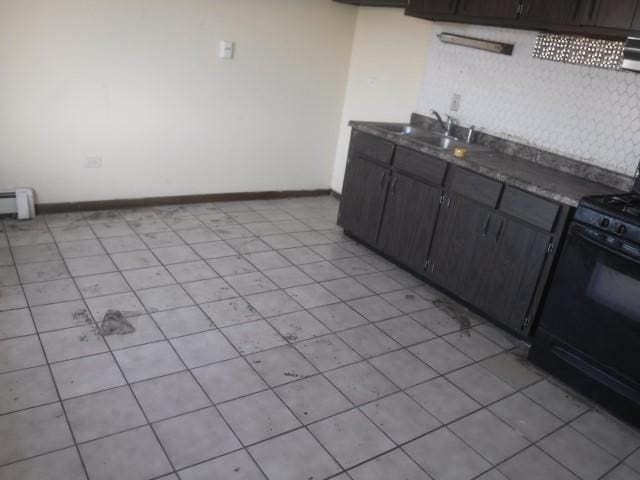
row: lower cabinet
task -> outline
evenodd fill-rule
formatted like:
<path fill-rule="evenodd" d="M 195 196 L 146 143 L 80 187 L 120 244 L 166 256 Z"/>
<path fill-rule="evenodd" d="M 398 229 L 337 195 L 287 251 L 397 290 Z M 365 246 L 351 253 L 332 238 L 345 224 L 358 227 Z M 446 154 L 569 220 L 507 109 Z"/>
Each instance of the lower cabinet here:
<path fill-rule="evenodd" d="M 390 175 L 389 169 L 381 166 L 361 156 L 353 153 L 348 162 L 345 175 L 340 209 L 339 224 L 347 231 L 369 245 L 376 245 L 378 232 L 384 206 L 386 193 Z"/>
<path fill-rule="evenodd" d="M 433 232 L 438 214 L 442 189 L 417 181 L 403 174 L 393 173 L 390 184 L 377 246 L 383 252 L 413 270 L 421 272 L 427 259 Z"/>

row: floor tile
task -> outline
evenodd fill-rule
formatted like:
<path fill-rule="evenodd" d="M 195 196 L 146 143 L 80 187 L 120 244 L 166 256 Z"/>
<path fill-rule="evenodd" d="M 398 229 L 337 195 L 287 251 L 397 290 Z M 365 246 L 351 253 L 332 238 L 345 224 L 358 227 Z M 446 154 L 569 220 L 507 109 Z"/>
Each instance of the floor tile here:
<path fill-rule="evenodd" d="M 201 307 L 208 316 L 218 328 L 221 328 L 251 321 L 260 320 L 261 317 L 254 308 L 241 298 L 234 298 L 230 299 L 201 305 Z"/>
<path fill-rule="evenodd" d="M 35 306 L 56 303 L 73 300 L 80 299 L 80 295 L 73 281 L 71 280 L 57 280 L 53 281 L 24 285 L 24 292 L 27 300 L 31 306 Z M 15 308 L 19 308 L 25 306 L 23 302 L 14 300 Z M 3 287 L 0 292 L 6 291 L 5 290 L 13 287 Z M 12 296 L 11 291 L 9 293 L 9 300 Z M 0 309 L 2 309 L 2 304 L 0 304 Z"/>
<path fill-rule="evenodd" d="M 367 325 L 340 332 L 337 335 L 346 343 L 361 355 L 366 358 L 382 354 L 402 347 L 383 332 L 373 325 Z"/>
<path fill-rule="evenodd" d="M 307 247 L 298 247 L 296 248 L 287 248 L 279 251 L 280 254 L 288 260 L 295 265 L 299 265 L 320 262 L 324 259 Z"/>
<path fill-rule="evenodd" d="M 306 311 L 301 311 L 270 318 L 269 322 L 287 341 L 292 343 L 331 333 L 326 327 Z"/>
<path fill-rule="evenodd" d="M 28 309 L 19 309 L 2 312 L 0 312 L 0 340 L 19 336 L 23 336 L 36 333 L 31 314 Z"/>
<path fill-rule="evenodd" d="M 177 285 L 167 286 L 138 291 L 137 294 L 144 305 L 148 312 L 153 313 L 161 311 L 193 305 L 193 301 L 189 297 L 183 288 Z M 186 284 L 185 287 L 187 289 L 190 284 Z"/>
<path fill-rule="evenodd" d="M 329 262 L 325 261 L 321 262 L 301 265 L 298 267 L 310 277 L 316 281 L 320 282 L 333 280 L 335 279 L 344 278 L 348 276 L 347 274 Z"/>
<path fill-rule="evenodd" d="M 352 278 L 343 278 L 345 279 L 340 279 L 323 282 L 321 285 L 343 301 L 353 300 L 353 299 L 371 296 L 373 293 L 367 288 Z"/>
<path fill-rule="evenodd" d="M 449 315 L 447 312 L 437 308 L 431 308 L 410 314 L 411 317 L 425 327 L 437 335 L 446 335 L 455 332 L 459 332 L 464 330 L 469 327 L 466 322 L 462 318 Z"/>
<path fill-rule="evenodd" d="M 243 237 L 239 238 L 228 239 L 227 241 L 232 247 L 235 251 L 241 254 L 245 254 L 263 252 L 271 251 L 272 247 L 260 239 L 253 237 Z"/>
<path fill-rule="evenodd" d="M 640 450 L 637 450 L 637 451 L 626 459 L 625 463 L 635 470 L 635 471 L 640 473 Z"/>
<path fill-rule="evenodd" d="M 266 270 L 291 266 L 291 263 L 275 251 L 270 251 L 266 252 L 262 252 L 245 254 L 244 257 L 253 265 L 260 270 Z"/>
<path fill-rule="evenodd" d="M 224 454 L 240 448 L 241 445 L 214 407 L 205 409 L 158 422 L 153 426 L 172 463 L 178 470 Z"/>
<path fill-rule="evenodd" d="M 401 450 L 398 449 L 374 459 L 349 471 L 349 476 L 355 480 L 387 480 L 391 479 L 414 480 L 431 480 L 431 477 L 418 467 L 416 463 Z"/>
<path fill-rule="evenodd" d="M 135 317 L 129 317 L 127 320 L 134 329 L 134 331 L 126 334 L 118 334 L 108 335 L 104 337 L 111 350 L 115 350 L 159 341 L 164 339 L 162 333 L 157 327 L 155 323 L 149 315 L 142 315 Z"/>
<path fill-rule="evenodd" d="M 256 322 L 245 323 L 221 329 L 223 333 L 241 354 L 245 355 L 288 344 L 264 319 Z"/>
<path fill-rule="evenodd" d="M 141 234 L 140 237 L 145 243 L 148 247 L 152 249 L 164 247 L 180 246 L 184 245 L 184 241 L 175 233 L 170 231 L 164 231 L 166 232 L 161 232 Z"/>
<path fill-rule="evenodd" d="M 376 294 L 388 293 L 396 290 L 400 290 L 404 287 L 401 284 L 385 274 L 380 272 L 378 273 L 371 273 L 355 277 L 356 280 L 365 286 Z"/>
<path fill-rule="evenodd" d="M 247 453 L 243 450 L 240 450 L 191 467 L 180 472 L 180 476 L 182 480 L 201 480 L 222 479 L 245 480 L 266 480 L 264 476 Z"/>
<path fill-rule="evenodd" d="M 259 272 L 253 272 L 225 277 L 225 279 L 233 289 L 241 295 L 248 295 L 266 292 L 274 290 L 279 290 L 277 286 L 263 274 Z"/>
<path fill-rule="evenodd" d="M 440 377 L 411 388 L 407 390 L 408 394 L 425 408 L 430 413 L 443 423 L 449 423 L 458 419 L 482 407 L 460 390 L 444 378 Z"/>
<path fill-rule="evenodd" d="M 534 446 L 529 448 L 508 460 L 497 468 L 510 479 L 527 480 L 577 480 L 577 477 L 537 447 Z"/>
<path fill-rule="evenodd" d="M 197 307 L 191 306 L 152 314 L 153 319 L 165 335 L 169 338 L 197 333 L 215 329 L 216 327 L 210 319 Z"/>
<path fill-rule="evenodd" d="M 266 382 L 269 386 L 273 387 L 287 383 L 316 374 L 317 370 L 292 346 L 286 346 L 253 354 L 247 357 L 247 360 Z"/>
<path fill-rule="evenodd" d="M 73 445 L 73 440 L 70 432 L 60 403 L 51 404 L 0 416 L 0 438 L 12 440 L 3 442 L 3 447 L 0 451 L 0 465 L 60 449 Z"/>
<path fill-rule="evenodd" d="M 3 352 L 0 356 L 0 373 L 4 373 L 25 368 L 33 367 L 45 364 L 46 362 L 37 334 L 27 336 L 0 340 L 0 352 Z"/>
<path fill-rule="evenodd" d="M 218 274 L 205 262 L 201 260 L 167 265 L 166 268 L 178 282 L 183 283 L 204 280 L 218 277 Z"/>
<path fill-rule="evenodd" d="M 116 433 L 146 424 L 146 420 L 128 386 L 118 388 L 71 399 L 64 402 L 66 413 L 77 442 L 84 442 L 108 435 Z"/>
<path fill-rule="evenodd" d="M 193 368 L 229 359 L 239 355 L 233 347 L 219 331 L 209 331 L 172 339 L 171 343 L 178 353 L 181 358 L 188 368 Z"/>
<path fill-rule="evenodd" d="M 155 248 L 152 249 L 153 252 L 163 265 L 169 265 L 200 260 L 200 257 L 188 246 L 183 245 L 177 246 Z"/>
<path fill-rule="evenodd" d="M 543 380 L 525 389 L 523 393 L 561 419 L 565 421 L 570 421 L 578 416 L 588 410 L 588 406 L 567 390 L 563 389 L 547 380 Z"/>
<path fill-rule="evenodd" d="M 538 446 L 559 462 L 585 480 L 590 480 L 599 478 L 615 466 L 618 460 L 594 443 L 569 426 L 566 426 L 547 437 L 539 442 Z"/>
<path fill-rule="evenodd" d="M 302 310 L 299 304 L 294 301 L 282 291 L 275 291 L 251 295 L 244 298 L 264 317 L 271 317 Z"/>
<path fill-rule="evenodd" d="M 221 239 L 208 228 L 194 228 L 192 229 L 182 229 L 176 232 L 184 241 L 190 244 L 199 243 L 204 243 L 218 241 Z"/>
<path fill-rule="evenodd" d="M 334 458 L 340 463 L 343 468 L 349 468 L 372 458 L 392 449 L 394 445 L 364 414 L 357 410 L 353 410 L 334 416 L 310 426 L 311 433 L 318 439 Z"/>
<path fill-rule="evenodd" d="M 533 365 L 521 356 L 510 352 L 505 352 L 482 361 L 481 365 L 510 385 L 516 389 L 520 389 L 542 380 L 542 376 Z"/>
<path fill-rule="evenodd" d="M 136 396 L 149 420 L 154 422 L 210 406 L 210 402 L 205 394 L 189 372 L 181 372 L 132 384 L 131 388 Z"/>
<path fill-rule="evenodd" d="M 134 251 L 112 254 L 111 257 L 114 262 L 121 271 L 133 269 L 137 269 L 156 266 L 159 266 L 160 264 L 154 255 L 148 250 L 141 250 L 139 251 Z"/>
<path fill-rule="evenodd" d="M 487 405 L 507 396 L 514 392 L 514 389 L 478 364 L 473 364 L 451 373 L 446 376 L 447 379 L 458 387 L 479 403 L 483 405 Z"/>
<path fill-rule="evenodd" d="M 127 379 L 131 383 L 180 371 L 184 369 L 183 364 L 173 350 L 168 342 L 164 341 L 115 351 L 114 355 L 118 363 L 122 369 Z"/>
<path fill-rule="evenodd" d="M 171 467 L 150 427 L 147 426 L 93 441 L 80 446 L 80 451 L 91 480 L 107 480 L 125 478 L 133 480 L 141 480 L 156 477 L 172 471 Z"/>
<path fill-rule="evenodd" d="M 374 358 L 370 360 L 371 364 L 388 378 L 392 380 L 394 384 L 403 389 L 407 388 L 438 376 L 436 372 L 406 350 L 398 350 Z"/>
<path fill-rule="evenodd" d="M 104 319 L 106 313 L 110 310 L 120 311 L 126 318 L 130 317 L 142 315 L 146 313 L 145 309 L 139 301 L 135 294 L 131 293 L 124 293 L 122 294 L 117 294 L 100 297 L 86 299 L 86 302 L 95 320 L 99 323 Z"/>
<path fill-rule="evenodd" d="M 375 322 L 395 317 L 402 316 L 402 312 L 387 302 L 379 296 L 374 296 L 350 301 L 347 303 L 359 313 L 369 320 Z"/>
<path fill-rule="evenodd" d="M 472 363 L 473 360 L 440 338 L 437 338 L 408 348 L 410 351 L 417 356 L 435 370 L 442 374 L 461 368 Z"/>
<path fill-rule="evenodd" d="M 518 339 L 505 331 L 489 323 L 478 325 L 472 328 L 472 332 L 478 332 L 504 349 L 510 349 L 516 347 L 519 341 Z"/>
<path fill-rule="evenodd" d="M 47 244 L 12 247 L 13 256 L 17 265 L 26 263 L 51 261 L 60 260 L 61 256 L 58 250 L 58 246 L 64 255 L 65 249 L 63 244 L 56 245 L 52 243 Z M 75 244 L 72 249 L 77 251 L 77 247 Z M 99 246 L 98 242 L 94 243 Z"/>
<path fill-rule="evenodd" d="M 108 389 L 124 385 L 125 381 L 117 365 L 110 354 L 106 353 L 77 359 L 55 364 L 51 366 L 55 382 L 60 392 L 62 399 L 67 399 L 73 397 Z"/>
<path fill-rule="evenodd" d="M 139 290 L 170 285 L 175 283 L 174 279 L 164 267 L 159 266 L 157 267 L 152 267 L 125 271 L 123 274 L 130 286 L 135 290 Z"/>
<path fill-rule="evenodd" d="M 314 283 L 314 280 L 297 267 L 285 267 L 266 271 L 263 273 L 272 280 L 279 288 L 287 288 Z"/>
<path fill-rule="evenodd" d="M 310 229 L 308 228 L 304 230 L 296 232 L 292 232 L 292 236 L 299 240 L 303 244 L 309 246 L 316 245 L 320 245 L 330 243 L 330 241 L 327 237 L 316 231 L 307 231 Z"/>
<path fill-rule="evenodd" d="M 134 231 L 123 221 L 116 221 L 112 222 L 92 224 L 92 229 L 97 237 L 102 238 L 107 238 L 124 236 L 128 236 L 134 234 Z"/>
<path fill-rule="evenodd" d="M 0 468 L 0 480 L 7 480 L 18 479 L 23 480 L 55 480 L 59 479 L 72 480 L 86 480 L 86 476 L 76 449 L 74 446 L 66 449 L 8 465 Z"/>
<path fill-rule="evenodd" d="M 401 311 L 406 314 L 420 311 L 432 307 L 432 304 L 428 302 L 410 290 L 401 290 L 383 294 L 380 296 Z"/>
<path fill-rule="evenodd" d="M 490 406 L 489 410 L 527 438 L 530 441 L 534 442 L 539 440 L 562 426 L 563 422 L 528 398 L 520 393 L 517 393 Z"/>
<path fill-rule="evenodd" d="M 19 265 L 17 270 L 20 276 L 20 280 L 24 283 L 28 283 L 41 282 L 69 278 L 70 275 L 65 263 L 60 260 L 47 262 L 31 263 Z M 2 267 L 9 268 L 10 275 L 0 275 L 0 285 L 14 285 L 19 283 L 18 278 L 13 267 Z"/>
<path fill-rule="evenodd" d="M 235 256 L 229 256 L 211 259 L 207 262 L 219 275 L 223 276 L 236 275 L 256 271 L 256 268 L 241 256 L 233 255 Z"/>
<path fill-rule="evenodd" d="M 0 415 L 57 401 L 58 399 L 55 387 L 48 366 L 41 366 L 0 375 Z"/>
<path fill-rule="evenodd" d="M 108 255 L 101 255 L 99 256 L 95 256 L 67 259 L 66 263 L 71 273 L 74 277 L 114 272 L 116 268 Z"/>
<path fill-rule="evenodd" d="M 267 385 L 242 357 L 203 367 L 194 369 L 193 374 L 212 400 L 216 404 L 251 394 L 266 389 Z"/>
<path fill-rule="evenodd" d="M 251 447 L 249 451 L 266 474 L 269 479 L 278 480 L 293 480 L 315 478 L 327 478 L 341 471 L 340 466 L 323 450 L 321 446 L 306 429 L 300 429 Z"/>
<path fill-rule="evenodd" d="M 386 378 L 374 368 L 366 362 L 360 362 L 327 373 L 326 377 L 335 385 L 356 405 L 360 405 L 369 402 L 386 395 L 396 392 L 398 389 Z"/>
<path fill-rule="evenodd" d="M 640 473 L 635 471 L 623 464 L 616 467 L 603 478 L 603 480 L 636 480 L 640 479 Z"/>
<path fill-rule="evenodd" d="M 403 444 L 440 427 L 441 423 L 427 412 L 417 403 L 404 393 L 400 392 L 365 405 L 361 409 L 367 416 L 397 444 Z"/>
<path fill-rule="evenodd" d="M 640 434 L 635 430 L 608 415 L 598 411 L 592 410 L 574 420 L 571 424 L 572 427 L 619 459 L 623 459 L 640 447 Z"/>
<path fill-rule="evenodd" d="M 334 332 L 368 324 L 368 321 L 354 310 L 344 303 L 337 303 L 334 304 L 309 310 L 310 312 L 328 328 Z"/>
<path fill-rule="evenodd" d="M 302 380 L 284 385 L 275 389 L 277 394 L 294 413 L 302 423 L 308 424 L 341 412 L 347 410 L 353 406 L 344 395 L 322 376 L 317 375 Z"/>
<path fill-rule="evenodd" d="M 7 286 L 5 287 L 0 287 L 0 312 L 15 309 L 27 307 L 27 302 L 21 286 Z M 39 284 L 30 284 L 33 285 L 41 285 Z"/>
<path fill-rule="evenodd" d="M 246 446 L 272 437 L 296 428 L 301 425 L 284 404 L 269 390 L 218 405 L 220 411 L 240 440 Z"/>
<path fill-rule="evenodd" d="M 146 245 L 142 242 L 138 236 L 134 235 L 128 236 L 106 238 L 102 239 L 101 242 L 108 253 L 112 255 L 112 260 L 114 254 L 129 252 L 146 249 Z M 120 266 L 117 261 L 116 264 Z"/>
<path fill-rule="evenodd" d="M 349 275 L 354 276 L 372 273 L 374 273 L 378 270 L 372 266 L 361 258 L 352 257 L 350 258 L 343 258 L 330 261 L 341 270 Z"/>
<path fill-rule="evenodd" d="M 502 352 L 502 348 L 492 342 L 485 337 L 477 333 L 470 329 L 461 332 L 453 333 L 442 338 L 474 360 L 479 361 L 491 356 Z"/>
<path fill-rule="evenodd" d="M 52 363 L 95 354 L 106 352 L 108 349 L 97 326 L 83 326 L 43 333 L 40 336 L 48 361 Z"/>
<path fill-rule="evenodd" d="M 83 225 L 79 226 L 73 225 L 69 226 L 61 227 L 55 227 L 50 229 L 53 236 L 57 242 L 71 241 L 91 239 L 96 238 L 91 229 L 88 225 Z"/>
<path fill-rule="evenodd" d="M 113 294 L 129 292 L 130 288 L 124 278 L 120 273 L 115 272 L 113 273 L 109 273 L 79 277 L 75 279 L 78 288 L 81 294 L 85 298 L 109 295 Z"/>
<path fill-rule="evenodd" d="M 497 464 L 503 461 L 529 446 L 530 442 L 500 419 L 487 410 L 481 410 L 450 425 L 449 428 L 469 445 L 481 454 L 493 464 Z"/>
<path fill-rule="evenodd" d="M 307 341 L 301 342 L 295 345 L 296 349 L 302 353 L 319 371 L 326 371 L 360 361 L 363 358 L 335 335 L 328 335 L 322 337 L 311 339 Z"/>
<path fill-rule="evenodd" d="M 288 295 L 305 308 L 311 309 L 339 302 L 340 300 L 319 284 L 312 284 L 289 288 L 285 291 Z"/>
<path fill-rule="evenodd" d="M 404 447 L 405 452 L 411 456 L 434 480 L 469 480 L 477 476 L 490 468 L 490 464 L 446 428 L 441 428 L 411 443 Z"/>
<path fill-rule="evenodd" d="M 322 241 L 323 245 L 317 245 L 311 246 L 312 250 L 327 260 L 334 260 L 352 257 L 354 255 L 340 246 L 336 244 L 327 244 L 327 242 L 323 242 Z M 321 234 L 315 233 L 316 236 L 321 240 Z M 310 242 L 306 242 L 307 244 Z"/>

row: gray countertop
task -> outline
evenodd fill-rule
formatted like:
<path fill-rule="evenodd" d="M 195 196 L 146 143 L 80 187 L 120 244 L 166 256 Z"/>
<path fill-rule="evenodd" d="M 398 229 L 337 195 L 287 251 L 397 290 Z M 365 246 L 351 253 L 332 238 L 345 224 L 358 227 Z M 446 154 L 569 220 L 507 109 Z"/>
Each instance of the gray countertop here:
<path fill-rule="evenodd" d="M 577 206 L 580 199 L 586 196 L 619 193 L 621 191 L 610 186 L 568 173 L 515 156 L 499 152 L 486 147 L 469 150 L 465 158 L 459 158 L 454 156 L 452 151 L 442 150 L 413 138 L 390 132 L 387 128 L 391 125 L 404 125 L 374 122 L 363 122 L 353 121 L 349 124 L 356 130 L 383 138 L 398 145 L 403 146 L 431 155 L 518 188 L 573 207 Z"/>

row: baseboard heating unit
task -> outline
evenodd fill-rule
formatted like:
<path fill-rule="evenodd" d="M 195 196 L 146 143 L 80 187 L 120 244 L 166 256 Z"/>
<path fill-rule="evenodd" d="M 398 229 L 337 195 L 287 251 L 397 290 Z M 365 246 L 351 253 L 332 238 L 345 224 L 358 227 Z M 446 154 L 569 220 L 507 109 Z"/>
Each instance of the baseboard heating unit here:
<path fill-rule="evenodd" d="M 26 220 L 34 218 L 35 216 L 34 194 L 32 188 L 18 188 L 14 189 L 4 190 L 0 189 L 0 215 L 16 215 L 19 220 Z"/>

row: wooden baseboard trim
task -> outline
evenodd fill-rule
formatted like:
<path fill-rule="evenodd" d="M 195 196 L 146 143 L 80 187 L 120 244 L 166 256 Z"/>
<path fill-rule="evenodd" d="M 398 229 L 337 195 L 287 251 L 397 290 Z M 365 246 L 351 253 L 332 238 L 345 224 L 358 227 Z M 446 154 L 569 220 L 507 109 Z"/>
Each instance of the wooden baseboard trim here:
<path fill-rule="evenodd" d="M 96 201 L 61 203 L 50 203 L 38 204 L 36 208 L 37 214 L 45 214 L 100 210 L 120 209 L 179 204 L 186 204 L 216 202 L 258 200 L 321 196 L 330 195 L 332 191 L 328 189 L 320 189 L 316 190 L 300 190 L 278 191 L 250 192 L 224 193 L 192 195 L 141 198 L 131 199 L 119 199 Z"/>

